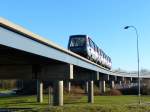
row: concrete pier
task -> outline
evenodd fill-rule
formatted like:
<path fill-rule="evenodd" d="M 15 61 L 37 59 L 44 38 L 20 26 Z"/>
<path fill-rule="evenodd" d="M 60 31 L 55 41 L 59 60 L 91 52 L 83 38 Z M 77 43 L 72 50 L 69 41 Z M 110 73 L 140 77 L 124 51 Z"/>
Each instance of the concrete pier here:
<path fill-rule="evenodd" d="M 122 85 L 122 81 L 120 79 L 119 84 L 121 87 Z"/>
<path fill-rule="evenodd" d="M 54 88 L 53 101 L 53 105 L 56 106 L 63 106 L 63 81 L 61 80 L 56 80 L 54 83 Z"/>
<path fill-rule="evenodd" d="M 91 81 L 88 81 L 88 103 L 94 103 L 94 91 L 93 84 L 93 80 L 89 80 Z"/>
<path fill-rule="evenodd" d="M 37 80 L 37 102 L 38 102 L 42 103 L 43 101 L 43 84 L 41 80 Z"/>
<path fill-rule="evenodd" d="M 131 81 L 129 79 L 128 82 L 129 86 L 131 83 Z"/>
<path fill-rule="evenodd" d="M 111 86 L 110 84 L 112 90 L 113 89 L 115 88 L 115 84 L 114 80 L 111 80 Z"/>
<path fill-rule="evenodd" d="M 124 84 L 127 84 L 127 78 L 124 78 Z"/>
<path fill-rule="evenodd" d="M 85 93 L 88 93 L 88 81 L 85 81 Z"/>
<path fill-rule="evenodd" d="M 70 93 L 71 89 L 71 82 L 69 81 L 66 82 L 67 91 Z"/>
<path fill-rule="evenodd" d="M 100 93 L 104 93 L 106 90 L 105 84 L 105 80 L 101 80 L 103 81 L 99 81 L 99 85 Z"/>

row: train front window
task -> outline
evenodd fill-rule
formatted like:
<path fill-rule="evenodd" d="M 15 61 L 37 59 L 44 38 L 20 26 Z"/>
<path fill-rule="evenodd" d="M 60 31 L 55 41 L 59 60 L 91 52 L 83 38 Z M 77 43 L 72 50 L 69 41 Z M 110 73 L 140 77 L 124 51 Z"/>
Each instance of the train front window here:
<path fill-rule="evenodd" d="M 86 41 L 86 38 L 80 37 L 73 37 L 72 39 L 71 37 L 70 43 L 70 47 L 77 47 L 84 46 Z"/>

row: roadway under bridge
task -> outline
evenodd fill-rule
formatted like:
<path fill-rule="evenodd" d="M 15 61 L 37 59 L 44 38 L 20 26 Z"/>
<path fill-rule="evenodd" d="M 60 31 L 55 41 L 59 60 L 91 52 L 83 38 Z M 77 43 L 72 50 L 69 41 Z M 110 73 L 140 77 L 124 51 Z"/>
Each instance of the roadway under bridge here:
<path fill-rule="evenodd" d="M 10 79 L 33 80 L 37 80 L 37 101 L 42 103 L 43 97 L 43 83 L 41 82 L 48 80 L 53 81 L 54 85 L 54 97 L 53 104 L 61 106 L 63 105 L 63 82 L 66 81 L 70 85 L 70 80 L 81 80 L 85 81 L 88 88 L 88 103 L 94 103 L 93 86 L 93 81 L 100 81 L 100 86 L 103 92 L 105 89 L 105 81 L 110 80 L 112 89 L 114 86 L 116 80 L 120 83 L 125 82 L 125 78 L 129 81 L 137 80 L 137 74 L 118 73 L 108 70 L 95 63 L 90 61 L 85 58 L 80 56 L 57 45 L 52 42 L 41 37 L 25 29 L 2 18 L 0 18 L 0 79 Z M 150 78 L 150 76 L 145 77 L 141 75 L 141 78 Z"/>

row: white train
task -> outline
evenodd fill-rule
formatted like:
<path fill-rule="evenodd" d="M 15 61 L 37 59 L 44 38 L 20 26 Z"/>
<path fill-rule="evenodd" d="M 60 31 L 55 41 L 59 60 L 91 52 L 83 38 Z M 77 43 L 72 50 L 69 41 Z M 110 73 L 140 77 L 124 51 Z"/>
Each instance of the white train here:
<path fill-rule="evenodd" d="M 89 36 L 85 35 L 71 35 L 69 39 L 68 46 L 68 50 L 72 50 L 71 51 L 76 53 L 82 56 L 87 58 L 92 61 L 106 68 L 111 69 L 112 65 L 111 58 L 105 54 L 102 50 L 103 49 L 101 49 L 93 42 Z"/>

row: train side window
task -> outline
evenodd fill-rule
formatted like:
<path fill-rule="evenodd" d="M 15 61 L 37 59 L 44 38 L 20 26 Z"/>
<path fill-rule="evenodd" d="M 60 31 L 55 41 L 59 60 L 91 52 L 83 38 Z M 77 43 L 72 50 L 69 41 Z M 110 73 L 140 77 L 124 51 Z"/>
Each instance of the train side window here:
<path fill-rule="evenodd" d="M 94 50 L 95 48 L 95 46 L 93 42 L 92 41 L 91 39 L 92 47 Z"/>
<path fill-rule="evenodd" d="M 99 49 L 97 45 L 96 48 L 97 53 L 99 53 Z"/>
<path fill-rule="evenodd" d="M 94 42 L 92 41 L 94 51 L 96 51 L 96 46 Z"/>
<path fill-rule="evenodd" d="M 102 50 L 100 48 L 100 54 L 102 57 Z"/>
<path fill-rule="evenodd" d="M 90 45 L 89 40 L 88 36 L 87 38 L 86 36 L 86 44 L 89 45 Z"/>
<path fill-rule="evenodd" d="M 103 54 L 105 60 L 106 58 L 106 57 L 104 53 Z"/>
<path fill-rule="evenodd" d="M 102 56 L 104 59 L 104 52 L 102 50 Z"/>
<path fill-rule="evenodd" d="M 89 39 L 90 47 L 92 47 L 94 50 L 94 45 L 91 39 Z"/>
<path fill-rule="evenodd" d="M 99 49 L 99 53 L 101 57 L 101 49 Z"/>
<path fill-rule="evenodd" d="M 103 51 L 101 49 L 101 55 L 103 58 Z"/>
<path fill-rule="evenodd" d="M 100 49 L 98 47 L 98 53 L 100 56 Z"/>
<path fill-rule="evenodd" d="M 94 51 L 96 51 L 96 46 L 94 42 L 92 41 L 94 45 Z"/>
<path fill-rule="evenodd" d="M 94 50 L 95 52 L 97 48 L 94 42 Z"/>
<path fill-rule="evenodd" d="M 91 43 L 90 38 L 88 38 L 89 46 L 92 47 Z"/>

